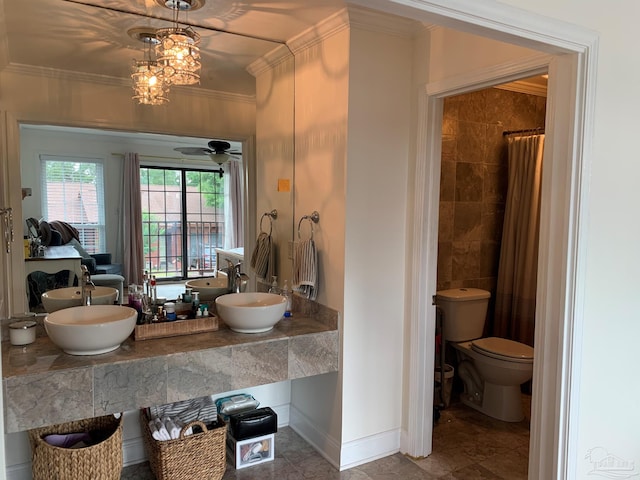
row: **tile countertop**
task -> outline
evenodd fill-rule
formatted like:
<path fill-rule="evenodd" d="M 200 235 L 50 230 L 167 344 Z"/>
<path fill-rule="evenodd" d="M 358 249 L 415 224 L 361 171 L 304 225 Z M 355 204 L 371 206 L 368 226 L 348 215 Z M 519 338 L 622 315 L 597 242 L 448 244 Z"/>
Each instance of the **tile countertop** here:
<path fill-rule="evenodd" d="M 321 306 L 311 314 L 294 313 L 293 318 L 283 319 L 268 333 L 244 334 L 233 332 L 221 322 L 218 331 L 173 337 L 135 341 L 130 337 L 115 351 L 95 356 L 74 356 L 65 353 L 41 333 L 32 344 L 22 347 L 2 341 L 2 361 L 5 414 L 5 432 L 10 433 L 53 424 L 221 393 L 243 388 L 338 371 L 339 347 L 337 312 Z"/>

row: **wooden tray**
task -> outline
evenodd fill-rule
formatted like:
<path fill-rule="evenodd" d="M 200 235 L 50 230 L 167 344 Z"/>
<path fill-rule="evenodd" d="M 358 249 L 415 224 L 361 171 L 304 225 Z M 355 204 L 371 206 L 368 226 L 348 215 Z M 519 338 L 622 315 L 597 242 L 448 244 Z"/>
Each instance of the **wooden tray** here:
<path fill-rule="evenodd" d="M 214 331 L 218 331 L 218 317 L 214 315 L 206 317 L 155 323 L 139 325 L 136 325 L 134 332 L 134 341 L 142 340 L 193 334 Z"/>

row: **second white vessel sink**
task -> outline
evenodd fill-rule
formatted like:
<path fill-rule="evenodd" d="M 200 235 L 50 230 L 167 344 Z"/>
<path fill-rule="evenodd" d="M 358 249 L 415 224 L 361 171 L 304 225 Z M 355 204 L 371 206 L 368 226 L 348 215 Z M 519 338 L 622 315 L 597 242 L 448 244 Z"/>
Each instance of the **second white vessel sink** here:
<path fill-rule="evenodd" d="M 231 330 L 242 333 L 259 333 L 271 330 L 274 326 L 284 315 L 287 301 L 285 297 L 276 294 L 257 292 L 230 293 L 216 298 L 216 311 L 219 316 Z"/>

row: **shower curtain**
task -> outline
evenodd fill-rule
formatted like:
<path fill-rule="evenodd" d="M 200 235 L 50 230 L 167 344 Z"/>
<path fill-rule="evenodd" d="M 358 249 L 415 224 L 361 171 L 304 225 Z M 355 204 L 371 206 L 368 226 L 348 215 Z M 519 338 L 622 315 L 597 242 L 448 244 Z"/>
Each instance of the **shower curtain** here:
<path fill-rule="evenodd" d="M 507 137 L 509 178 L 495 300 L 494 335 L 512 339 L 533 346 L 536 296 L 540 201 L 540 189 L 544 140 L 544 135 L 521 136 Z"/>

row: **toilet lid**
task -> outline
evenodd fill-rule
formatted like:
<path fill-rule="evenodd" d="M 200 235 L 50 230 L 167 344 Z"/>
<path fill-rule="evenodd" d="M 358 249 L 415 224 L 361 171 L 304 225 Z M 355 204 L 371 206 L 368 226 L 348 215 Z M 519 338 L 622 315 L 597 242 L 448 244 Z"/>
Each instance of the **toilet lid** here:
<path fill-rule="evenodd" d="M 521 363 L 533 363 L 534 349 L 528 345 L 508 339 L 492 337 L 485 338 L 474 340 L 471 345 L 472 349 L 478 352 L 494 358 L 502 358 Z"/>

